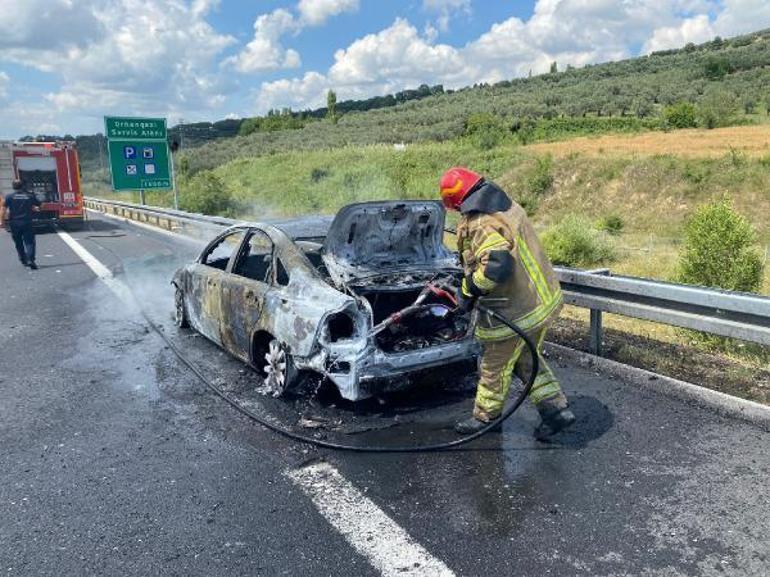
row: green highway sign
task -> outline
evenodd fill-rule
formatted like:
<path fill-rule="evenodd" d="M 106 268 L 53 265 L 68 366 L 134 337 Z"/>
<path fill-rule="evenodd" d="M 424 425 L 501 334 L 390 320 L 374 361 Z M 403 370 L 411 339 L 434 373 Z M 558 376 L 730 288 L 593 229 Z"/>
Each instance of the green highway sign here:
<path fill-rule="evenodd" d="M 112 186 L 115 191 L 158 189 L 173 189 L 173 176 L 167 139 L 166 120 L 159 118 L 105 117 L 105 132 L 108 142 L 109 161 L 112 178 Z"/>
<path fill-rule="evenodd" d="M 166 125 L 166 119 L 148 118 L 110 117 L 105 117 L 105 134 L 108 139 L 143 139 L 166 140 L 167 136 Z"/>

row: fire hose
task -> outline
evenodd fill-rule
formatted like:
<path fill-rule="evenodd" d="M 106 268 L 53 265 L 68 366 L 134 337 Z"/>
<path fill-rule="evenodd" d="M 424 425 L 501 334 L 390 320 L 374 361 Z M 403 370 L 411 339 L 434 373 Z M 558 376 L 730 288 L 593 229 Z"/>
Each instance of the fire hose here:
<path fill-rule="evenodd" d="M 273 423 L 241 404 L 204 375 L 201 371 L 142 310 L 142 315 L 150 326 L 162 339 L 183 364 L 207 387 L 241 413 L 268 429 L 291 440 L 313 445 L 321 448 L 360 453 L 412 453 L 440 451 L 458 447 L 480 438 L 499 426 L 516 412 L 528 395 L 533 385 L 539 369 L 539 360 L 537 347 L 530 337 L 517 325 L 494 310 L 477 304 L 478 310 L 492 317 L 510 328 L 523 340 L 532 359 L 532 369 L 522 389 L 500 416 L 476 432 L 452 441 L 422 445 L 368 445 L 351 445 L 305 436 Z M 419 301 L 396 314 L 396 319 L 390 322 L 397 322 L 398 314 L 402 319 L 405 314 L 411 314 L 419 309 L 424 298 L 417 297 Z M 439 295 L 434 289 L 443 290 L 429 285 L 423 293 L 427 291 Z M 386 328 L 378 326 L 373 330 Z"/>

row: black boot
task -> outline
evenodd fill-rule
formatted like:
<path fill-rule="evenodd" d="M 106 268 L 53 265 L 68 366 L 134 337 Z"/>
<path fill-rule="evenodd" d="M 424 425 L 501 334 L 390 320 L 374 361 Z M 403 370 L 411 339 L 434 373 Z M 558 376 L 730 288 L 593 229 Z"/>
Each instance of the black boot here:
<path fill-rule="evenodd" d="M 538 440 L 542 440 L 552 436 L 572 425 L 575 421 L 576 417 L 568 407 L 564 408 L 541 412 L 541 422 L 535 430 L 534 435 Z"/>
<path fill-rule="evenodd" d="M 37 264 L 33 261 L 32 261 L 28 263 L 29 268 L 33 270 L 37 270 L 38 268 Z"/>
<path fill-rule="evenodd" d="M 470 417 L 456 423 L 454 428 L 457 433 L 463 435 L 469 435 L 477 432 L 487 426 L 489 423 L 478 419 L 474 417 Z M 500 427 L 498 426 L 492 429 L 492 431 L 496 432 L 500 431 Z"/>

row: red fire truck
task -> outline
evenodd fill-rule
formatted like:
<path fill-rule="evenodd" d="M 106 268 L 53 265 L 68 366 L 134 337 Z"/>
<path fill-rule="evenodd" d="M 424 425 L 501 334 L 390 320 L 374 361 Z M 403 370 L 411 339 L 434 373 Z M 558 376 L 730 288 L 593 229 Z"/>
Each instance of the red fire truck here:
<path fill-rule="evenodd" d="M 40 212 L 36 213 L 36 220 L 42 224 L 47 223 L 71 224 L 75 226 L 81 226 L 84 220 L 84 209 L 80 181 L 80 171 L 78 157 L 74 142 L 0 142 L 0 193 L 3 197 L 11 191 L 11 184 L 14 179 L 20 179 L 28 191 L 34 193 L 41 202 Z"/>

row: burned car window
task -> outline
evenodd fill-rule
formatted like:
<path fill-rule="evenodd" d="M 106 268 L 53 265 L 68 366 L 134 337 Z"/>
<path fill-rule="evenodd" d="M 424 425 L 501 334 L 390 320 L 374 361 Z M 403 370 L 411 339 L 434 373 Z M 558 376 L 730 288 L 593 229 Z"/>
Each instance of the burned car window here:
<path fill-rule="evenodd" d="M 201 261 L 204 264 L 221 270 L 225 270 L 232 255 L 239 247 L 245 235 L 245 231 L 237 231 L 222 238 L 217 244 L 210 248 Z"/>
<path fill-rule="evenodd" d="M 276 284 L 283 286 L 288 286 L 290 277 L 288 271 L 279 258 L 276 258 Z"/>
<path fill-rule="evenodd" d="M 269 237 L 264 233 L 256 230 L 249 238 L 244 249 L 232 271 L 234 274 L 258 281 L 267 283 L 269 280 L 273 249 L 273 245 Z"/>

